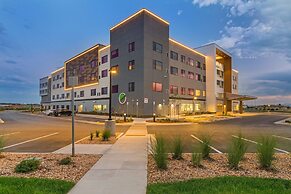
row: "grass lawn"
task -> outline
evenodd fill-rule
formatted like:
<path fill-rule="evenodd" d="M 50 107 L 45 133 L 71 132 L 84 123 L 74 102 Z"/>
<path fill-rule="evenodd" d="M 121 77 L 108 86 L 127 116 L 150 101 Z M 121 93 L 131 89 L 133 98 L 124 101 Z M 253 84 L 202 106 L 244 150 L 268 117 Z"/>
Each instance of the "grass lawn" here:
<path fill-rule="evenodd" d="M 27 178 L 5 177 L 0 177 L 0 194 L 53 194 L 64 194 L 68 192 L 74 185 L 74 183 L 60 180 L 45 179 L 33 178 Z"/>
<path fill-rule="evenodd" d="M 211 193 L 220 194 L 225 194 L 223 193 L 232 194 L 249 194 L 253 193 L 260 194 L 291 194 L 291 181 L 279 179 L 266 179 L 260 178 L 238 177 L 215 177 L 217 178 L 199 179 L 194 179 L 187 181 L 182 182 L 166 183 L 162 183 L 152 184 L 148 185 L 147 190 L 147 194 L 158 194 L 163 193 L 172 194 L 177 193 L 186 194 L 190 193 L 201 194 L 213 194 Z"/>

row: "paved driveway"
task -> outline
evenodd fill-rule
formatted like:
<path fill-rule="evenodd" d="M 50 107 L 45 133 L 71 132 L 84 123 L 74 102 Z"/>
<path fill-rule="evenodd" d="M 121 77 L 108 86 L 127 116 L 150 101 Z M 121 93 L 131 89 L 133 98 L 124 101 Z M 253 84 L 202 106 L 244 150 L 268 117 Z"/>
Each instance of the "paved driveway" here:
<path fill-rule="evenodd" d="M 223 152 L 226 152 L 231 139 L 232 135 L 236 135 L 240 132 L 249 140 L 257 141 L 263 135 L 274 135 L 287 138 L 285 139 L 276 137 L 277 141 L 277 147 L 285 150 L 291 152 L 291 139 L 288 138 L 291 138 L 291 126 L 275 125 L 274 122 L 287 118 L 291 116 L 290 114 L 270 113 L 263 114 L 259 114 L 254 116 L 246 116 L 244 117 L 204 124 L 196 124 L 180 126 L 148 126 L 148 133 L 156 134 L 157 135 L 161 134 L 166 137 L 169 142 L 176 136 L 181 136 L 184 140 L 185 148 L 185 152 L 190 152 L 194 149 L 198 149 L 198 141 L 191 137 L 191 134 L 199 138 L 203 133 L 210 134 L 212 137 L 213 148 L 214 147 Z M 254 152 L 256 149 L 256 144 L 250 142 L 249 144 L 248 152 Z"/>
<path fill-rule="evenodd" d="M 63 147 L 71 143 L 71 121 L 53 117 L 41 116 L 37 116 L 19 112 L 15 111 L 5 111 L 0 113 L 0 118 L 6 122 L 4 124 L 0 124 L 0 136 L 5 140 L 5 146 L 9 147 L 4 151 L 15 152 L 51 152 Z M 84 123 L 80 123 L 76 122 L 75 127 L 75 139 L 76 141 L 85 137 L 89 135 L 90 131 L 103 130 L 103 125 L 88 124 Z M 126 131 L 130 126 L 117 126 L 116 132 Z M 71 117 L 66 117 L 67 120 Z"/>

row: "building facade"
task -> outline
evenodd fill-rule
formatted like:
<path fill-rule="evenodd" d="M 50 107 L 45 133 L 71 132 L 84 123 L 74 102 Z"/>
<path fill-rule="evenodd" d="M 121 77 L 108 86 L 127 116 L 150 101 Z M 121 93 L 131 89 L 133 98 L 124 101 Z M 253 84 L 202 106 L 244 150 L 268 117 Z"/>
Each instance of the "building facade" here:
<path fill-rule="evenodd" d="M 108 113 L 110 78 L 111 74 L 112 111 L 121 114 L 125 113 L 136 116 L 167 115 L 172 116 L 182 114 L 234 111 L 237 101 L 226 98 L 227 94 L 238 94 L 238 72 L 232 69 L 232 58 L 230 53 L 215 44 L 210 44 L 194 49 L 183 44 L 169 37 L 169 23 L 160 17 L 144 8 L 119 23 L 110 29 L 110 45 L 98 44 L 73 57 L 65 62 L 63 67 L 53 72 L 48 76 L 40 80 L 40 87 L 41 103 L 45 109 L 71 109 L 70 105 L 71 95 L 71 88 L 69 77 L 77 77 L 78 82 L 75 86 L 76 109 L 80 112 L 93 112 Z M 116 70 L 114 74 L 109 73 L 111 69 Z"/>

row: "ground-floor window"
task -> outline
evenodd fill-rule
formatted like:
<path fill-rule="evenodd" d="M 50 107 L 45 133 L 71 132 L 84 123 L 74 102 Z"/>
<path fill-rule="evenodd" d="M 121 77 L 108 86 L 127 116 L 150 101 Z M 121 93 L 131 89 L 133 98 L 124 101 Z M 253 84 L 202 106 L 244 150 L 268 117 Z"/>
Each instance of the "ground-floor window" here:
<path fill-rule="evenodd" d="M 106 111 L 107 107 L 107 105 L 93 105 L 93 108 L 94 112 Z"/>

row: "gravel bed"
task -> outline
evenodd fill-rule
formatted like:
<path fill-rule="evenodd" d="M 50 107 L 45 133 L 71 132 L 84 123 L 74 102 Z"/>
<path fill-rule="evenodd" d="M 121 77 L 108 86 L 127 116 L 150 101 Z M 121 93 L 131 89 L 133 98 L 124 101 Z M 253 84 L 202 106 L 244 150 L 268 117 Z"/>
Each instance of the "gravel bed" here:
<path fill-rule="evenodd" d="M 165 182 L 169 182 L 187 180 L 195 178 L 204 178 L 222 176 L 243 176 L 271 178 L 279 178 L 284 179 L 291 180 L 291 155 L 285 154 L 276 154 L 276 159 L 273 163 L 273 170 L 265 170 L 260 168 L 258 163 L 256 154 L 248 153 L 240 164 L 239 170 L 230 170 L 228 166 L 226 154 L 214 154 L 216 153 L 210 155 L 211 159 L 202 161 L 202 167 L 196 167 L 192 166 L 191 161 L 191 154 L 183 154 L 183 160 L 173 160 L 169 154 L 168 161 L 168 170 L 158 170 L 151 155 L 149 155 L 148 160 L 148 183 Z"/>
<path fill-rule="evenodd" d="M 117 141 L 116 137 L 110 137 L 108 141 L 103 141 L 102 138 L 98 137 L 100 138 L 93 138 L 91 141 L 89 137 L 77 143 L 78 144 L 113 144 Z"/>
<path fill-rule="evenodd" d="M 33 154 L 11 153 L 2 153 L 0 159 L 0 176 L 28 177 L 45 178 L 58 179 L 76 182 L 81 179 L 82 176 L 100 159 L 101 155 L 87 155 L 83 154 L 81 155 L 77 155 L 72 158 L 72 163 L 68 165 L 61 165 L 57 163 L 64 158 L 70 156 L 65 154 L 50 154 L 52 153 L 44 154 Z M 14 170 L 17 164 L 19 164 L 22 160 L 33 157 L 40 158 L 41 162 L 39 169 L 33 172 L 25 173 L 16 173 Z"/>

